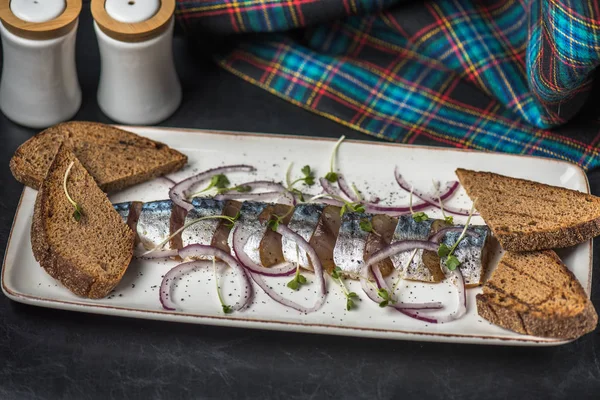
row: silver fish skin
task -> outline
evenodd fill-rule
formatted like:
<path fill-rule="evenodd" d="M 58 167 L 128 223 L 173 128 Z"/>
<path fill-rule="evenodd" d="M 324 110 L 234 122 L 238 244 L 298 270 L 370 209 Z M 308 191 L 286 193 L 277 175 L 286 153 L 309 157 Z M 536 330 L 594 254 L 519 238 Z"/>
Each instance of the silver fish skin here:
<path fill-rule="evenodd" d="M 232 253 L 235 256 L 233 248 L 233 234 L 236 229 L 240 229 L 239 234 L 243 237 L 248 239 L 244 248 L 244 251 L 252 261 L 261 266 L 262 266 L 260 255 L 260 244 L 268 226 L 260 222 L 258 218 L 267 206 L 267 203 L 246 201 L 242 205 L 239 218 L 232 229 L 228 238 L 228 243 Z"/>
<path fill-rule="evenodd" d="M 121 217 L 124 223 L 127 223 L 131 208 L 132 202 L 125 202 L 121 203 L 113 204 L 114 208 Z"/>
<path fill-rule="evenodd" d="M 302 203 L 297 205 L 287 226 L 293 231 L 309 242 L 318 224 L 325 205 L 312 203 Z M 282 236 L 282 250 L 284 258 L 287 262 L 298 263 L 301 267 L 313 270 L 305 251 L 299 249 L 295 242 Z"/>
<path fill-rule="evenodd" d="M 157 246 L 171 235 L 171 229 L 170 224 L 173 207 L 171 200 L 162 200 L 144 203 L 137 224 L 137 233 L 141 243 L 145 249 L 151 249 Z M 167 242 L 162 249 L 171 249 L 170 243 Z"/>
<path fill-rule="evenodd" d="M 412 250 L 399 253 L 390 257 L 395 269 L 399 271 L 403 279 L 417 280 L 419 281 L 432 282 L 433 278 L 428 268 L 425 267 L 422 259 L 424 250 L 418 249 L 409 265 L 408 263 L 414 251 Z M 397 225 L 391 243 L 404 240 L 426 240 L 429 238 L 433 221 L 432 219 L 418 222 L 410 215 L 404 215 L 399 217 Z"/>
<path fill-rule="evenodd" d="M 339 234 L 334 248 L 333 255 L 334 265 L 346 272 L 359 274 L 361 269 L 364 264 L 364 253 L 366 245 L 366 241 L 369 233 L 361 229 L 360 224 L 361 221 L 371 221 L 372 216 L 367 214 L 361 213 L 345 212 L 342 217 Z"/>
<path fill-rule="evenodd" d="M 485 271 L 484 259 L 486 258 L 484 253 L 486 245 L 490 232 L 488 226 L 470 226 L 469 228 L 479 234 L 479 237 L 470 236 L 468 235 L 463 238 L 454 250 L 453 254 L 461 263 L 459 267 L 465 280 L 465 284 L 470 286 L 479 285 L 483 282 Z M 441 242 L 449 247 L 453 247 L 460 236 L 462 232 L 447 232 Z M 442 258 L 441 265 L 445 267 L 446 261 Z"/>
<path fill-rule="evenodd" d="M 193 244 L 211 245 L 214 234 L 221 220 L 216 218 L 199 221 L 189 226 L 181 232 L 182 247 Z M 220 201 L 209 198 L 205 198 L 197 197 L 192 200 L 193 209 L 185 217 L 184 225 L 196 219 L 205 217 L 218 216 L 222 215 L 223 209 L 225 205 L 225 201 Z M 212 259 L 212 257 L 199 257 L 202 259 Z"/>

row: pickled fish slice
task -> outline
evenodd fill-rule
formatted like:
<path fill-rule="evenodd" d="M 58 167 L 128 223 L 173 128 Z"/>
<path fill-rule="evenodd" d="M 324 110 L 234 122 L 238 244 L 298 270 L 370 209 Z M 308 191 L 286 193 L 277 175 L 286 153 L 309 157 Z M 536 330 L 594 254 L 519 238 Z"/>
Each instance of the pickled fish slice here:
<path fill-rule="evenodd" d="M 369 232 L 362 230 L 360 226 L 361 221 L 371 221 L 372 216 L 362 213 L 345 212 L 341 219 L 341 224 L 338 237 L 335 246 L 333 256 L 335 265 L 340 268 L 345 272 L 359 274 L 364 263 L 363 259 Z"/>
<path fill-rule="evenodd" d="M 315 251 L 325 270 L 330 273 L 335 268 L 334 257 L 334 252 L 341 223 L 340 208 L 335 206 L 325 206 L 322 212 L 316 228 L 309 242 L 311 246 Z"/>
<path fill-rule="evenodd" d="M 315 232 L 325 206 L 321 204 L 307 203 L 302 203 L 296 207 L 287 226 L 302 237 L 309 243 Z M 297 263 L 303 268 L 313 270 L 306 252 L 298 248 L 294 242 L 284 237 L 282 240 L 282 250 L 284 258 L 287 262 Z"/>
<path fill-rule="evenodd" d="M 183 225 L 185 211 L 175 205 L 169 200 L 162 200 L 153 202 L 143 203 L 137 225 L 137 233 L 144 248 L 151 249 L 157 246 Z M 170 241 L 162 248 L 167 249 L 175 248 Z"/>
<path fill-rule="evenodd" d="M 195 244 L 212 245 L 214 235 L 221 220 L 219 219 L 206 219 L 192 224 L 182 231 L 181 236 L 181 248 L 191 244 Z M 192 203 L 194 209 L 189 212 L 185 218 L 184 224 L 186 224 L 199 218 L 222 215 L 225 204 L 225 202 L 207 198 L 193 198 Z M 211 257 L 205 258 L 210 259 Z"/>
<path fill-rule="evenodd" d="M 391 257 L 394 268 L 400 272 L 403 279 L 413 280 L 427 282 L 438 282 L 444 279 L 445 276 L 440 267 L 440 260 L 436 253 L 419 249 L 399 253 Z M 432 228 L 434 224 L 439 225 L 438 221 L 430 219 L 418 222 L 410 215 L 399 216 L 398 222 L 393 236 L 392 243 L 403 240 L 427 240 L 434 230 Z"/>
<path fill-rule="evenodd" d="M 279 233 L 267 228 L 260 242 L 259 250 L 260 254 L 261 266 L 268 267 L 281 263 L 285 261 L 282 249 L 282 237 Z M 269 220 L 274 216 L 278 216 L 279 218 L 283 218 L 280 223 L 284 225 L 288 225 L 293 213 L 292 206 L 280 204 L 274 204 L 266 207 L 259 217 L 260 222 L 266 225 Z"/>
<path fill-rule="evenodd" d="M 363 259 L 367 261 L 373 254 L 389 245 L 393 237 L 394 232 L 398 222 L 397 218 L 390 217 L 386 215 L 379 214 L 373 216 L 371 221 L 373 230 L 368 236 Z M 394 268 L 392 260 L 388 258 L 376 264 L 379 268 L 383 276 L 387 276 L 393 272 Z"/>
<path fill-rule="evenodd" d="M 260 253 L 260 243 L 267 228 L 265 223 L 261 223 L 259 217 L 268 205 L 265 203 L 245 201 L 240 208 L 240 217 L 236 222 L 234 227 L 229 234 L 228 243 L 232 253 L 235 256 L 233 249 L 233 234 L 236 229 L 240 229 L 239 234 L 247 240 L 244 251 L 252 261 L 261 266 Z"/>
<path fill-rule="evenodd" d="M 465 236 L 457 246 L 453 253 L 461 263 L 459 267 L 463 275 L 466 287 L 473 287 L 478 286 L 484 283 L 489 252 L 488 247 L 490 230 L 487 226 L 470 226 L 470 228 L 479 234 L 479 237 L 469 236 Z M 442 242 L 451 247 L 455 244 L 462 232 L 449 232 L 444 235 Z M 445 260 L 442 260 L 442 265 L 445 265 Z"/>

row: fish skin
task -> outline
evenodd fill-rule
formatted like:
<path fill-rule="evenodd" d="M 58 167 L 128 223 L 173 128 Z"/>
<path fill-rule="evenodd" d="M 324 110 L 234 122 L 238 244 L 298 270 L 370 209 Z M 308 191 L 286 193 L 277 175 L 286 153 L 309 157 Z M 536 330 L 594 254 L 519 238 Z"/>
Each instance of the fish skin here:
<path fill-rule="evenodd" d="M 303 203 L 297 205 L 287 226 L 293 231 L 309 242 L 318 224 L 325 205 L 313 203 Z M 283 236 L 282 241 L 282 252 L 286 261 L 294 263 L 298 263 L 301 267 L 312 270 L 312 266 L 305 251 L 298 248 L 295 242 Z"/>
<path fill-rule="evenodd" d="M 121 217 L 124 223 L 127 223 L 130 212 L 131 207 L 133 203 L 134 202 L 122 202 L 124 203 L 119 203 L 113 204 L 113 207 Z"/>
<path fill-rule="evenodd" d="M 137 225 L 137 233 L 141 243 L 145 249 L 151 249 L 157 246 L 171 235 L 171 219 L 173 212 L 174 204 L 169 200 L 161 200 L 142 204 L 142 208 Z M 171 243 L 166 243 L 162 249 L 172 249 Z"/>
<path fill-rule="evenodd" d="M 181 236 L 182 247 L 192 244 L 212 245 L 213 236 L 221 220 L 216 218 L 199 221 L 195 223 L 182 231 Z M 203 198 L 197 197 L 192 200 L 192 204 L 195 208 L 189 212 L 185 218 L 184 223 L 185 224 L 199 218 L 213 216 L 221 216 L 226 202 L 216 200 L 209 198 Z M 203 259 L 211 259 L 211 257 L 200 257 Z"/>
<path fill-rule="evenodd" d="M 335 265 L 345 272 L 359 274 L 364 263 L 363 259 L 367 240 L 369 232 L 363 231 L 360 227 L 360 222 L 364 220 L 371 222 L 372 216 L 368 214 L 349 212 L 345 212 L 342 217 L 340 229 L 333 253 L 334 261 Z"/>
<path fill-rule="evenodd" d="M 477 237 L 466 235 L 456 247 L 453 254 L 461 263 L 459 267 L 465 280 L 465 285 L 468 287 L 478 286 L 484 283 L 487 260 L 487 242 L 489 241 L 490 229 L 484 225 L 472 226 L 468 227 L 480 235 Z M 456 242 L 462 232 L 447 232 L 441 242 L 451 248 Z M 445 266 L 445 259 L 441 259 L 441 265 Z"/>
<path fill-rule="evenodd" d="M 390 257 L 395 269 L 399 271 L 403 279 L 415 280 L 429 282 L 436 282 L 435 278 L 430 271 L 425 265 L 423 260 L 424 250 L 418 249 L 409 265 L 408 262 L 410 260 L 414 250 L 405 251 L 394 255 Z M 398 218 L 398 222 L 391 243 L 403 240 L 426 240 L 429 238 L 434 220 L 430 219 L 418 222 L 410 215 L 403 215 Z"/>
<path fill-rule="evenodd" d="M 244 248 L 244 251 L 252 261 L 261 266 L 260 249 L 260 244 L 265 232 L 267 228 L 266 222 L 262 223 L 259 219 L 260 214 L 267 208 L 267 203 L 246 201 L 242 205 L 240 211 L 240 216 L 230 233 L 228 240 L 228 244 L 231 250 L 232 255 L 236 256 L 233 247 L 233 233 L 240 228 L 239 234 L 248 239 Z"/>

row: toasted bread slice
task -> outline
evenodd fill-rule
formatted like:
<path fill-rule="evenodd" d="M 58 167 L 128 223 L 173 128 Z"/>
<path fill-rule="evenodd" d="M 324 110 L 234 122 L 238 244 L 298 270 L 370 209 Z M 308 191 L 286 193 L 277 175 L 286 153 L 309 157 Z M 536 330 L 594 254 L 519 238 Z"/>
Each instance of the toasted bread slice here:
<path fill-rule="evenodd" d="M 508 177 L 493 173 L 457 169 L 456 174 L 471 199 L 477 199 L 477 209 L 504 249 L 508 251 L 528 251 L 560 248 L 575 245 L 600 235 L 600 198 L 576 191 L 525 180 Z"/>
<path fill-rule="evenodd" d="M 133 255 L 134 233 L 123 221 L 106 196 L 74 155 L 61 145 L 38 192 L 35 204 L 31 233 L 32 247 L 35 258 L 47 272 L 74 293 L 82 297 L 97 298 L 105 297 L 118 284 L 126 270 Z M 70 196 L 82 208 L 81 217 L 78 222 L 74 216 L 75 208 L 68 200 L 63 187 L 65 174 L 71 162 L 74 162 L 67 179 L 67 189 Z"/>
<path fill-rule="evenodd" d="M 45 130 L 28 140 L 18 148 L 10 162 L 10 168 L 15 178 L 25 185 L 38 189 L 61 143 L 71 150 L 95 180 L 103 191 L 112 192 L 179 170 L 187 163 L 187 157 L 163 144 L 114 127 L 98 123 L 72 121 L 59 124 Z"/>
<path fill-rule="evenodd" d="M 480 316 L 495 324 L 515 332 L 537 336 L 567 339 L 574 339 L 594 330 L 598 322 L 598 317 L 593 305 L 577 280 L 561 261 L 553 250 L 516 253 L 506 252 L 489 280 L 483 287 L 483 293 L 476 296 L 477 309 Z"/>

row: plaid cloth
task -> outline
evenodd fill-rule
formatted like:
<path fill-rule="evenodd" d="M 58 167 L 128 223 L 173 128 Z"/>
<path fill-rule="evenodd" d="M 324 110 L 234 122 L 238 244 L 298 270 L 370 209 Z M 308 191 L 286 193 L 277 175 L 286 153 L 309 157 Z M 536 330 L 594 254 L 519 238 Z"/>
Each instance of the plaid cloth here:
<path fill-rule="evenodd" d="M 358 0 L 178 0 L 176 14 L 178 20 L 188 34 L 204 42 L 210 34 L 219 35 L 230 42 L 213 55 L 220 66 L 240 77 L 299 106 L 367 134 L 405 143 L 438 144 L 467 148 L 551 157 L 571 161 L 587 169 L 599 167 L 600 115 L 593 102 L 595 68 L 600 64 L 600 6 L 598 0 L 442 0 L 432 1 Z"/>

